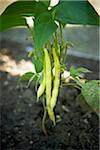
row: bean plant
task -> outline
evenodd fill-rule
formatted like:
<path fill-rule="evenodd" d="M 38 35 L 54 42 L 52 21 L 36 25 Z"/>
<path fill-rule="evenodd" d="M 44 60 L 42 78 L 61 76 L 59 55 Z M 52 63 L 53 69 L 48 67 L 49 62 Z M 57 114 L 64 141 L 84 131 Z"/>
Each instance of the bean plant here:
<path fill-rule="evenodd" d="M 52 122 L 55 127 L 56 123 L 55 109 L 59 93 L 60 87 L 67 86 L 73 86 L 79 89 L 81 94 L 84 98 L 85 101 L 88 105 L 93 111 L 98 112 L 99 108 L 98 109 L 99 103 L 99 89 L 98 87 L 100 83 L 99 80 L 94 80 L 90 81 L 86 80 L 83 81 L 82 78 L 84 73 L 89 73 L 92 71 L 82 67 L 76 68 L 72 65 L 68 73 L 68 70 L 66 64 L 67 49 L 72 46 L 72 43 L 66 41 L 63 36 L 63 31 L 67 24 L 91 25 L 99 26 L 99 17 L 98 15 L 92 6 L 87 0 L 81 1 L 70 1 L 64 0 L 66 1 L 60 0 L 56 6 L 51 6 L 50 0 L 43 1 L 41 0 L 37 1 L 33 0 L 30 1 L 19 1 L 15 2 L 9 6 L 5 10 L 0 17 L 1 24 L 0 31 L 4 31 L 10 28 L 18 26 L 26 26 L 30 32 L 32 37 L 34 46 L 35 48 L 29 53 L 29 57 L 30 57 L 35 67 L 35 72 L 28 72 L 23 75 L 20 79 L 20 81 L 24 80 L 28 80 L 28 85 L 34 81 L 36 86 L 37 100 L 35 101 L 41 101 L 43 105 L 44 110 L 44 114 L 42 124 L 42 128 L 45 134 L 47 134 L 45 126 L 45 122 L 47 115 Z M 31 18 L 32 24 L 27 23 L 29 18 Z"/>

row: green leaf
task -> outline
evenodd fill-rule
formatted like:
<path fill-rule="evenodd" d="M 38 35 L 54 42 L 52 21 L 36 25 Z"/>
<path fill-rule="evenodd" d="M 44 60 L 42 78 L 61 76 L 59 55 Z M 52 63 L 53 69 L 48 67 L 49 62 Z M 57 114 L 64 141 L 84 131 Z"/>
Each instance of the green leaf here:
<path fill-rule="evenodd" d="M 0 31 L 3 31 L 8 29 L 12 27 L 21 26 L 26 26 L 26 23 L 25 18 L 23 18 L 19 16 L 15 15 L 17 16 L 3 16 L 1 17 L 0 15 L 0 23 L 1 21 L 0 27 Z"/>
<path fill-rule="evenodd" d="M 91 72 L 89 69 L 82 67 L 78 68 L 77 67 L 77 71 L 81 73 L 82 72 L 83 73 L 87 73 Z"/>
<path fill-rule="evenodd" d="M 75 77 L 79 76 L 77 77 L 83 77 L 85 73 L 90 73 L 91 71 L 86 68 L 82 67 L 78 68 L 76 68 L 73 66 L 71 66 L 70 71 L 71 76 L 75 78 Z"/>
<path fill-rule="evenodd" d="M 6 9 L 0 17 L 0 23 L 1 21 L 0 27 L 0 31 L 3 31 L 12 27 L 19 26 L 25 26 L 27 25 L 24 17 L 27 16 L 35 16 L 43 12 L 47 11 L 47 9 L 46 4 L 45 6 L 42 2 L 30 1 L 17 1 L 19 2 L 15 2 L 6 8 Z"/>
<path fill-rule="evenodd" d="M 98 81 L 97 80 L 94 80 L 90 81 L 84 84 L 81 91 L 83 96 L 84 96 L 85 99 L 88 104 L 92 109 L 94 111 L 98 112 L 99 110 L 99 106 L 100 98 L 99 100 L 100 96 L 99 98 L 100 94 L 100 89 L 98 83 Z"/>
<path fill-rule="evenodd" d="M 17 85 L 18 84 L 19 86 L 20 82 L 24 81 L 22 82 L 28 81 L 27 87 L 29 87 L 29 85 L 30 85 L 32 81 L 37 81 L 38 77 L 38 74 L 36 72 L 35 74 L 32 72 L 28 72 L 24 74 L 23 74 L 18 81 Z"/>
<path fill-rule="evenodd" d="M 42 3 L 44 2 L 29 1 L 18 1 L 11 4 L 11 5 L 7 7 L 5 11 L 4 11 L 2 15 L 15 15 L 18 14 L 16 15 L 27 16 L 33 16 L 41 13 L 47 11 L 47 7 Z"/>
<path fill-rule="evenodd" d="M 51 5 L 50 4 L 50 0 L 39 0 L 41 1 L 47 6 Z"/>
<path fill-rule="evenodd" d="M 55 13 L 55 19 L 63 23 L 70 24 L 76 24 L 91 25 L 99 25 L 99 17 L 95 10 L 92 6 L 87 0 L 83 1 L 70 1 L 66 0 L 68 1 L 61 1 L 53 10 L 54 15 Z"/>
<path fill-rule="evenodd" d="M 55 30 L 57 29 L 57 25 L 56 24 L 52 18 L 50 13 L 48 12 L 44 12 L 46 13 L 43 13 L 36 17 L 34 25 L 35 25 L 34 28 L 34 34 L 35 46 L 37 47 L 35 47 L 37 50 L 42 48 L 44 45 L 52 35 Z"/>
<path fill-rule="evenodd" d="M 42 71 L 43 67 L 43 65 L 39 59 L 35 59 L 35 57 L 32 61 L 35 67 L 36 72 L 38 73 Z"/>
<path fill-rule="evenodd" d="M 30 77 L 31 79 L 34 74 L 33 72 L 28 72 L 24 74 L 20 77 L 20 81 L 26 81 L 30 80 Z"/>
<path fill-rule="evenodd" d="M 90 104 L 89 106 L 82 94 L 81 93 L 76 97 L 75 101 L 76 99 L 77 103 L 81 106 L 84 111 L 88 111 L 89 112 L 93 111 L 90 106 Z"/>

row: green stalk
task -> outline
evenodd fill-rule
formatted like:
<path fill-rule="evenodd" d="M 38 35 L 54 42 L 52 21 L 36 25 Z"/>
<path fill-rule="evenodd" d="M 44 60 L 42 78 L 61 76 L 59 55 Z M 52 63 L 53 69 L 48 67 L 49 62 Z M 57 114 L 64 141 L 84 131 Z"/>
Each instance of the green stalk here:
<path fill-rule="evenodd" d="M 47 131 L 45 126 L 45 122 L 47 115 L 47 110 L 45 104 L 45 100 L 43 96 L 42 101 L 43 107 L 44 109 L 44 113 L 42 121 L 42 129 L 45 135 L 47 136 Z"/>

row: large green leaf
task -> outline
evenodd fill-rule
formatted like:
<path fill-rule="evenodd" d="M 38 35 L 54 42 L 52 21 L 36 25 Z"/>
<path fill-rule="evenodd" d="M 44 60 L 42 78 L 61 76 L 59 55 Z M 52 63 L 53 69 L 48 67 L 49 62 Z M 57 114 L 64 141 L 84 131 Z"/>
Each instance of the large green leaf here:
<path fill-rule="evenodd" d="M 8 29 L 12 27 L 21 26 L 25 26 L 26 24 L 25 18 L 23 18 L 19 16 L 15 15 L 16 16 L 4 16 L 0 17 L 0 31 L 3 31 Z"/>
<path fill-rule="evenodd" d="M 39 0 L 41 1 L 47 6 L 51 5 L 50 4 L 50 0 Z"/>
<path fill-rule="evenodd" d="M 11 5 L 7 7 L 7 8 L 2 15 L 14 15 L 29 16 L 33 16 L 37 14 L 39 14 L 47 10 L 47 8 L 44 4 L 43 2 L 29 1 L 18 1 L 11 4 Z"/>
<path fill-rule="evenodd" d="M 56 6 L 55 7 L 53 10 L 53 12 L 55 15 L 56 20 L 57 20 L 63 23 L 70 24 L 80 24 L 87 25 L 85 24 L 92 25 L 99 25 L 99 17 L 98 15 L 92 6 L 89 2 L 85 0 L 86 1 L 70 1 L 66 0 L 68 1 L 62 1 Z"/>
<path fill-rule="evenodd" d="M 52 35 L 55 30 L 57 29 L 57 25 L 56 24 L 52 18 L 50 13 L 48 12 L 44 13 L 43 13 L 36 17 L 34 25 L 34 33 L 35 45 L 37 50 L 42 48 L 44 45 Z"/>
<path fill-rule="evenodd" d="M 3 31 L 9 28 L 16 26 L 26 26 L 25 18 L 23 17 L 28 16 L 35 16 L 43 12 L 47 11 L 47 6 L 42 3 L 43 2 L 29 1 L 17 1 L 19 2 L 15 2 L 6 8 L 6 9 L 0 17 L 0 31 Z"/>
<path fill-rule="evenodd" d="M 85 99 L 88 104 L 92 109 L 93 110 L 97 112 L 99 111 L 99 102 L 100 98 L 99 100 L 100 96 L 99 98 L 100 94 L 99 96 L 100 92 L 100 89 L 98 85 L 98 81 L 94 80 L 90 81 L 84 84 L 81 91 L 83 96 L 84 96 Z"/>

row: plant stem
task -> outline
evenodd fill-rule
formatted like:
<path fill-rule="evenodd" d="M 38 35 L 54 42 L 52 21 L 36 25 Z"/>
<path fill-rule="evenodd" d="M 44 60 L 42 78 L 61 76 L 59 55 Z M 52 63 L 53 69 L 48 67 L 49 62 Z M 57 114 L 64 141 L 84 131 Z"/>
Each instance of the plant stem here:
<path fill-rule="evenodd" d="M 63 84 L 63 86 L 72 86 L 80 90 L 81 90 L 81 86 L 80 88 L 78 85 L 71 83 L 66 83 L 68 84 Z"/>
<path fill-rule="evenodd" d="M 55 32 L 54 36 L 53 34 L 54 42 L 53 44 L 56 50 L 58 49 L 57 40 L 57 33 Z"/>
<path fill-rule="evenodd" d="M 60 33 L 60 39 L 63 45 L 64 42 L 62 30 L 62 26 L 60 22 L 59 21 Z"/>
<path fill-rule="evenodd" d="M 60 31 L 60 35 L 61 45 L 63 46 L 63 50 L 64 50 L 62 55 L 63 59 L 63 63 L 65 64 L 67 55 L 67 43 L 65 47 L 65 44 L 62 31 L 63 28 L 61 23 L 59 22 Z"/>
<path fill-rule="evenodd" d="M 42 129 L 45 135 L 47 136 L 47 131 L 45 126 L 45 122 L 47 114 L 47 110 L 45 104 L 45 100 L 43 96 L 42 101 L 42 102 L 44 109 L 44 113 L 42 121 Z"/>

